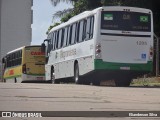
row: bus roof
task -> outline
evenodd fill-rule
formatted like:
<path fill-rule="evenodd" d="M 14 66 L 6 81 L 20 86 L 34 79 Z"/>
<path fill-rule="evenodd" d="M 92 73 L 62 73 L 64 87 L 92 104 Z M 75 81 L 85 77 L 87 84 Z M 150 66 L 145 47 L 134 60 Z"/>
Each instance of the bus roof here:
<path fill-rule="evenodd" d="M 7 55 L 20 50 L 27 47 L 40 47 L 40 45 L 34 45 L 32 46 L 23 46 L 13 50 L 8 52 Z"/>
<path fill-rule="evenodd" d="M 78 20 L 80 20 L 88 16 L 94 15 L 99 9 L 102 9 L 102 7 L 100 7 L 91 11 L 85 11 L 71 18 L 66 22 L 65 23 L 61 23 L 61 24 L 51 29 L 51 31 L 49 33 L 53 31 L 61 28 L 68 25 L 69 24 L 76 22 Z"/>
<path fill-rule="evenodd" d="M 118 10 L 131 9 L 138 12 L 138 11 L 142 11 L 148 13 L 146 12 L 151 12 L 151 10 L 143 8 L 134 7 L 122 6 L 102 6 L 104 7 L 99 7 L 91 11 L 85 11 L 71 18 L 66 22 L 65 23 L 61 23 L 61 24 L 51 29 L 49 33 L 50 33 L 56 30 L 61 29 L 61 28 L 66 26 L 77 21 L 78 19 L 78 21 L 89 16 L 93 15 L 99 11 L 103 9 L 108 10 Z"/>

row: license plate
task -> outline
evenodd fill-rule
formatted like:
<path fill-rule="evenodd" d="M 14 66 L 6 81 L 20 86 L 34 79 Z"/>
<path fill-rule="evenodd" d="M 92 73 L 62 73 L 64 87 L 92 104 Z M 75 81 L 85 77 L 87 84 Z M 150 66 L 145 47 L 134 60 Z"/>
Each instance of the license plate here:
<path fill-rule="evenodd" d="M 130 67 L 120 67 L 121 70 L 130 70 Z"/>

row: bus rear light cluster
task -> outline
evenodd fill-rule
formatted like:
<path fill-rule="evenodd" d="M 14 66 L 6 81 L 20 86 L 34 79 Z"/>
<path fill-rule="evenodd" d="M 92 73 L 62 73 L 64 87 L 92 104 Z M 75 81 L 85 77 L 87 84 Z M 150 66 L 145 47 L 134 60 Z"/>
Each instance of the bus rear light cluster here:
<path fill-rule="evenodd" d="M 102 51 L 100 49 L 96 49 L 96 53 L 100 53 Z"/>
<path fill-rule="evenodd" d="M 25 75 L 26 71 L 26 64 L 23 64 L 22 69 L 22 73 L 24 73 Z"/>
<path fill-rule="evenodd" d="M 97 43 L 96 48 L 101 48 L 101 46 L 102 45 L 98 44 Z"/>
<path fill-rule="evenodd" d="M 150 56 L 153 56 L 153 52 L 151 50 L 150 52 Z"/>
<path fill-rule="evenodd" d="M 149 59 L 152 60 L 153 60 L 153 47 L 150 47 L 149 55 Z"/>
<path fill-rule="evenodd" d="M 98 44 L 96 46 L 96 57 L 99 58 L 101 57 L 101 46 L 102 45 Z"/>

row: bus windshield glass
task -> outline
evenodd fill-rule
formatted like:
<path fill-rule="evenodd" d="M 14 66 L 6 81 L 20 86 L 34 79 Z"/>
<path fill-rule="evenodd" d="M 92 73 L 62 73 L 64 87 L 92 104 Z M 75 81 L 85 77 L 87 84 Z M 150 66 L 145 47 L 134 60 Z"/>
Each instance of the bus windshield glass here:
<path fill-rule="evenodd" d="M 135 12 L 118 11 L 102 11 L 101 16 L 101 29 L 110 30 L 114 30 L 131 31 L 135 31 L 150 32 L 151 30 L 151 14 Z"/>

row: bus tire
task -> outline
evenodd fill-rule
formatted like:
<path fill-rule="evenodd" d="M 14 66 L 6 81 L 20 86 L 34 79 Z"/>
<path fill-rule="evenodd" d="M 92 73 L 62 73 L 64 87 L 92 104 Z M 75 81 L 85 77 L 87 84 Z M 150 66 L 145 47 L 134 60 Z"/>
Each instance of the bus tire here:
<path fill-rule="evenodd" d="M 55 79 L 55 75 L 54 68 L 51 68 L 51 79 L 50 83 L 53 84 L 59 84 L 61 82 L 57 82 L 59 81 Z"/>
<path fill-rule="evenodd" d="M 74 82 L 77 84 L 81 84 L 79 73 L 79 67 L 77 62 L 74 67 Z"/>

